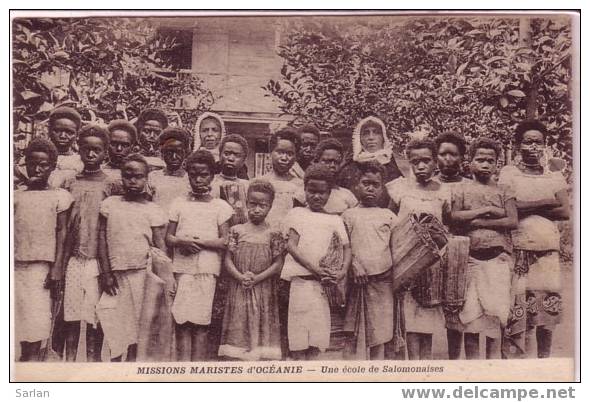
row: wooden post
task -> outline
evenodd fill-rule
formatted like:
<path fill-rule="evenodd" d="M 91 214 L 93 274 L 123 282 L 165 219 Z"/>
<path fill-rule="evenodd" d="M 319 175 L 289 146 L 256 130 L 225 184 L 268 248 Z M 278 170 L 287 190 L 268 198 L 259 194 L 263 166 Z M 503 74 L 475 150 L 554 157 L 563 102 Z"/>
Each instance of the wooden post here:
<path fill-rule="evenodd" d="M 526 119 L 534 119 L 537 117 L 538 83 L 533 81 L 527 95 L 526 115 Z M 531 22 L 530 18 L 522 17 L 519 21 L 519 46 L 531 48 Z"/>

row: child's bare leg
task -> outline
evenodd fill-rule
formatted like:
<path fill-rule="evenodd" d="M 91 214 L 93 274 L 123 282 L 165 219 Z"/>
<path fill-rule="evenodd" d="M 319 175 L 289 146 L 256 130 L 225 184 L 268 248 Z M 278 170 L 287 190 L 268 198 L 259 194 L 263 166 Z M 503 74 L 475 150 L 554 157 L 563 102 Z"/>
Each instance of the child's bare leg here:
<path fill-rule="evenodd" d="M 432 334 L 420 334 L 420 360 L 431 360 L 432 358 Z"/>
<path fill-rule="evenodd" d="M 278 285 L 278 295 L 279 323 L 281 342 L 281 349 L 282 357 L 285 361 L 289 357 L 288 336 L 287 330 L 288 326 L 288 310 L 289 302 L 290 282 L 285 280 L 280 279 Z"/>
<path fill-rule="evenodd" d="M 537 326 L 536 329 L 537 351 L 537 358 L 549 358 L 551 354 L 552 340 L 552 330 L 543 326 Z"/>
<path fill-rule="evenodd" d="M 191 336 L 192 348 L 190 357 L 191 357 L 190 361 L 205 361 L 207 357 L 208 347 L 208 326 L 196 325 L 192 325 Z"/>
<path fill-rule="evenodd" d="M 420 335 L 422 334 L 411 332 L 407 332 L 406 339 L 408 355 L 408 360 L 420 360 Z"/>
<path fill-rule="evenodd" d="M 21 355 L 20 362 L 31 361 L 35 361 L 40 359 L 41 341 L 35 342 L 30 342 L 23 341 L 21 344 Z"/>
<path fill-rule="evenodd" d="M 532 358 L 537 357 L 534 355 L 536 355 L 532 349 L 533 349 L 533 338 L 535 334 L 535 327 L 531 327 L 526 329 L 524 336 L 525 336 L 525 354 L 527 358 Z"/>
<path fill-rule="evenodd" d="M 291 350 L 290 354 L 294 361 L 295 360 L 306 360 L 307 358 L 307 348 L 306 350 L 292 351 Z"/>
<path fill-rule="evenodd" d="M 75 361 L 79 342 L 80 332 L 80 321 L 69 321 L 64 323 L 66 335 L 65 338 L 65 345 L 66 361 L 70 362 Z"/>
<path fill-rule="evenodd" d="M 480 359 L 479 340 L 479 333 L 464 333 L 465 355 L 467 360 L 475 360 Z"/>
<path fill-rule="evenodd" d="M 97 362 L 101 361 L 101 356 L 102 346 L 104 335 L 100 323 L 95 329 L 92 325 L 88 324 L 87 327 L 86 337 L 87 347 L 87 362 Z"/>
<path fill-rule="evenodd" d="M 385 356 L 385 349 L 384 344 L 379 344 L 381 345 L 377 345 L 370 348 L 370 360 L 384 360 Z"/>
<path fill-rule="evenodd" d="M 320 355 L 320 351 L 318 348 L 314 347 L 309 347 L 306 351 L 306 360 L 316 360 Z"/>
<path fill-rule="evenodd" d="M 497 338 L 499 339 L 494 338 L 486 337 L 486 359 L 497 359 L 501 358 L 501 338 Z"/>
<path fill-rule="evenodd" d="M 461 350 L 461 343 L 463 336 L 462 332 L 455 330 L 451 329 L 447 329 L 448 354 L 449 360 L 456 360 L 460 358 Z"/>
<path fill-rule="evenodd" d="M 135 362 L 137 358 L 137 344 L 133 344 L 128 346 L 127 353 L 126 361 L 129 362 Z"/>
<path fill-rule="evenodd" d="M 185 323 L 183 324 L 177 324 L 175 332 L 176 336 L 176 341 L 177 361 L 191 361 L 191 329 L 189 323 Z"/>

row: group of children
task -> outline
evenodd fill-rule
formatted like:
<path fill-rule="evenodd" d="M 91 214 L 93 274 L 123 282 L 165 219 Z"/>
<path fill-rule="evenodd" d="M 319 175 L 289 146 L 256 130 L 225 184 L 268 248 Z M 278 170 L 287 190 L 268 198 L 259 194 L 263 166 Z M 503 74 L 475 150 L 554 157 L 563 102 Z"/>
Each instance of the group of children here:
<path fill-rule="evenodd" d="M 504 336 L 512 351 L 526 339 L 523 331 L 536 324 L 540 358 L 549 355 L 551 326 L 558 322 L 559 267 L 555 268 L 555 244 L 541 245 L 533 240 L 537 226 L 520 227 L 518 218 L 542 220 L 548 226 L 556 219 L 568 219 L 564 183 L 552 173 L 545 200 L 521 199 L 511 184 L 521 176 L 502 172 L 499 183 L 495 178 L 500 146 L 485 137 L 472 143 L 469 151 L 473 180 L 463 178 L 459 169 L 467 147 L 461 136 L 447 132 L 434 141 L 410 141 L 406 150 L 413 176 L 386 182 L 386 168 L 376 159 L 359 164 L 359 182 L 351 190 L 337 185 L 337 174 L 345 155 L 343 144 L 332 138 L 319 141 L 319 133 L 281 129 L 269 139 L 273 172 L 253 181 L 242 178 L 249 145 L 241 135 L 226 134 L 221 119 L 212 113 L 199 120 L 195 140 L 182 128 L 166 127 L 165 115 L 153 110 L 139 117 L 138 127 L 124 120 L 114 120 L 105 128 L 92 124 L 81 127 L 80 115 L 72 108 L 57 108 L 49 117 L 49 139 L 32 139 L 25 153 L 26 183 L 15 192 L 15 320 L 22 361 L 38 360 L 43 342 L 54 332 L 59 303 L 63 298 L 65 359 L 75 361 L 82 322 L 86 325 L 87 361 L 101 361 L 106 344 L 112 361 L 137 359 L 138 330 L 147 272 L 157 249 L 169 255 L 176 285 L 172 307 L 177 361 L 195 361 L 210 358 L 212 348 L 220 360 L 313 359 L 329 348 L 336 314 L 341 314 L 343 331 L 348 335 L 345 357 L 373 359 L 397 358 L 432 359 L 432 336 L 446 324 L 450 358 L 459 358 L 463 335 L 466 358 L 479 358 L 479 333 L 487 336 L 487 357 L 499 357 L 499 340 Z M 438 307 L 421 306 L 409 286 L 396 294 L 392 293 L 392 238 L 399 220 L 410 214 L 431 213 L 454 233 L 471 239 L 465 306 L 451 315 Z M 533 164 L 536 149 L 547 133 L 543 126 L 531 126 L 520 135 L 530 171 L 522 171 L 522 181 L 549 175 Z M 553 310 L 543 322 L 530 319 L 524 324 L 516 308 L 529 308 L 532 291 L 551 297 Z M 295 175 L 302 137 L 317 136 L 312 159 L 306 146 L 303 179 Z M 126 314 L 120 323 L 102 328 L 99 312 L 115 306 Z M 544 276 L 531 281 L 536 264 L 554 276 L 548 287 Z M 212 343 L 209 329 L 216 320 L 220 321 L 220 338 Z M 379 205 L 385 192 L 392 201 L 389 209 Z M 223 304 L 222 317 L 215 317 L 215 302 Z M 514 258 L 522 268 L 517 275 L 513 269 Z M 138 144 L 146 156 L 131 152 Z"/>

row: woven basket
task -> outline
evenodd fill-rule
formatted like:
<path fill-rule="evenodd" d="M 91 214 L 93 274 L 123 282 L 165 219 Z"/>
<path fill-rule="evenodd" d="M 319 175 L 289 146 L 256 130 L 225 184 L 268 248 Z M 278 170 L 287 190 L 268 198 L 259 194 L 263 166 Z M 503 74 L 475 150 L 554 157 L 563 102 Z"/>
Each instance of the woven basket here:
<path fill-rule="evenodd" d="M 435 243 L 431 235 L 432 228 L 436 228 L 437 232 L 444 233 L 444 227 L 431 215 L 424 214 L 419 217 L 411 214 L 407 216 L 396 226 L 392 235 L 392 258 L 394 269 L 394 275 L 393 286 L 394 292 L 403 286 L 408 284 L 421 272 L 427 268 L 431 267 L 440 260 L 440 247 L 445 245 Z M 437 236 L 438 243 L 444 242 L 444 237 Z"/>

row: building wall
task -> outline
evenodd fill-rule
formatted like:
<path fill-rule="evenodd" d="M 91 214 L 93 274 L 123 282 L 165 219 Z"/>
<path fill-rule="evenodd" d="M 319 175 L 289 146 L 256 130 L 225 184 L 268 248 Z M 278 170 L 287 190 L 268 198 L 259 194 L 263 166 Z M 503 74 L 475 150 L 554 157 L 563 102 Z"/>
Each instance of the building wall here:
<path fill-rule="evenodd" d="M 270 79 L 279 79 L 282 60 L 277 54 L 276 49 L 280 35 L 276 19 L 272 17 L 264 18 L 206 17 L 208 18 L 169 18 L 159 19 L 159 23 L 162 28 L 192 31 L 192 44 L 191 71 L 204 81 L 207 88 L 211 90 L 216 98 L 211 110 L 222 115 L 228 132 L 243 135 L 247 140 L 250 147 L 247 163 L 249 173 L 253 178 L 255 170 L 255 141 L 268 137 L 271 131 L 271 125 L 290 120 L 288 116 L 282 116 L 277 102 L 262 89 Z M 183 104 L 188 108 L 192 106 L 189 100 Z"/>
<path fill-rule="evenodd" d="M 276 51 L 279 38 L 278 26 L 274 17 L 263 18 L 207 17 L 209 18 L 167 18 L 159 21 L 161 27 L 192 31 L 192 61 L 191 71 L 199 76 L 213 92 L 216 98 L 213 110 L 223 112 L 266 114 L 276 119 L 280 113 L 277 103 L 272 97 L 268 97 L 262 88 L 271 79 L 279 79 L 282 62 Z"/>

